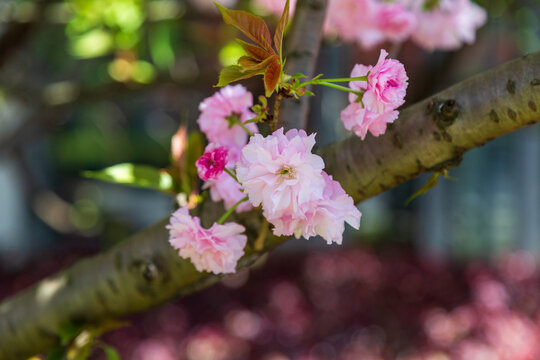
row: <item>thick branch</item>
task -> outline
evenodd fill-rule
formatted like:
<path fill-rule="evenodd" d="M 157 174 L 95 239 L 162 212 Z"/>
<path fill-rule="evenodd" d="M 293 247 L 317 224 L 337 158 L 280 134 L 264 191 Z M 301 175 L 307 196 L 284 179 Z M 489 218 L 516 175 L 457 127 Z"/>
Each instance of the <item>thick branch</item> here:
<path fill-rule="evenodd" d="M 285 55 L 287 60 L 286 69 L 290 75 L 300 72 L 311 78 L 314 74 L 316 62 L 322 37 L 323 27 L 328 0 L 298 0 L 296 7 L 294 20 L 291 26 L 291 32 L 287 39 Z M 283 101 L 282 106 L 279 123 L 284 125 L 285 129 L 295 128 L 302 129 L 306 129 L 309 104 L 309 97 L 305 96 L 299 100 Z"/>
<path fill-rule="evenodd" d="M 378 139 L 368 138 L 364 143 L 354 136 L 319 150 L 329 171 L 357 201 L 373 196 L 425 171 L 434 171 L 457 165 L 466 151 L 504 134 L 540 120 L 540 52 L 514 61 L 452 87 L 403 111 L 394 128 Z M 92 323 L 146 309 L 179 295 L 184 295 L 214 283 L 219 277 L 206 273 L 197 273 L 189 261 L 182 260 L 169 245 L 163 221 L 123 242 L 107 252 L 81 261 L 70 268 L 51 277 L 0 305 L 0 360 L 23 358 L 50 348 L 58 343 L 57 330 L 63 323 Z M 252 246 L 264 227 L 260 215 L 255 211 L 235 218 L 246 226 L 250 244 L 240 266 L 247 266 L 260 254 L 287 240 L 267 234 L 264 248 L 256 253 Z M 204 203 L 200 210 L 206 226 L 217 219 L 216 204 Z"/>
<path fill-rule="evenodd" d="M 324 158 L 327 172 L 333 175 L 356 201 L 361 201 L 387 190 L 426 171 L 436 171 L 449 168 L 459 164 L 465 151 L 483 145 L 487 142 L 524 126 L 540 121 L 540 52 L 536 52 L 459 83 L 402 111 L 399 118 L 384 136 L 376 138 L 370 136 L 363 142 L 354 136 L 320 150 Z"/>

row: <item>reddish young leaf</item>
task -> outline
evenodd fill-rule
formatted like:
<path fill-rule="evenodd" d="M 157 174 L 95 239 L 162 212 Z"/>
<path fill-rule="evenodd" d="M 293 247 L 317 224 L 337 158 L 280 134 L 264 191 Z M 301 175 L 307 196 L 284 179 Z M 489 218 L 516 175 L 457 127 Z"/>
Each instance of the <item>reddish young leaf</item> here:
<path fill-rule="evenodd" d="M 232 25 L 245 34 L 249 38 L 268 51 L 274 54 L 274 51 L 271 46 L 272 41 L 270 33 L 266 23 L 260 18 L 244 11 L 236 10 L 229 10 L 217 3 L 215 3 L 221 13 L 225 23 Z"/>
<path fill-rule="evenodd" d="M 247 70 L 257 66 L 259 65 L 261 61 L 250 56 L 243 56 L 239 58 L 237 62 L 243 69 L 243 70 Z"/>
<path fill-rule="evenodd" d="M 220 73 L 218 84 L 214 87 L 222 87 L 227 85 L 232 82 L 239 80 L 246 79 L 262 73 L 262 70 L 256 70 L 244 71 L 242 67 L 238 65 L 231 65 L 233 66 L 228 66 L 222 69 Z"/>
<path fill-rule="evenodd" d="M 276 28 L 274 36 L 274 44 L 278 53 L 280 57 L 280 62 L 282 58 L 282 46 L 283 34 L 287 25 L 289 21 L 289 0 L 287 0 L 281 17 L 279 22 Z"/>
<path fill-rule="evenodd" d="M 251 57 L 261 61 L 267 58 L 272 55 L 272 54 L 258 46 L 248 43 L 239 39 L 235 39 Z"/>
<path fill-rule="evenodd" d="M 272 55 L 263 61 L 260 62 L 248 56 L 243 56 L 239 58 L 238 63 L 244 70 L 245 71 L 254 71 L 259 70 L 262 72 L 266 68 L 273 62 L 277 62 L 280 58 L 276 55 Z"/>
<path fill-rule="evenodd" d="M 280 77 L 281 71 L 281 64 L 276 60 L 268 65 L 264 74 L 265 95 L 267 97 L 271 96 L 277 85 Z"/>

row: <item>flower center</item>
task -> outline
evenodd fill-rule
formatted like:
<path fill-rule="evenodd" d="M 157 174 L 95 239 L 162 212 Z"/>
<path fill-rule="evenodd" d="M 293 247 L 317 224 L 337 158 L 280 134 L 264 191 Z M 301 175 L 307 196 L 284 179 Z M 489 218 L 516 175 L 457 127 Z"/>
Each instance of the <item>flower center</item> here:
<path fill-rule="evenodd" d="M 395 79 L 391 79 L 387 81 L 387 85 L 390 87 L 398 87 L 399 83 Z"/>
<path fill-rule="evenodd" d="M 294 179 L 296 178 L 296 174 L 294 169 L 288 166 L 284 166 L 281 170 L 278 171 L 277 175 L 279 175 L 283 178 L 284 177 L 288 179 Z"/>
<path fill-rule="evenodd" d="M 233 112 L 231 115 L 225 117 L 228 123 L 228 128 L 232 128 L 235 125 L 241 123 L 240 117 L 241 119 L 241 115 L 242 114 Z"/>

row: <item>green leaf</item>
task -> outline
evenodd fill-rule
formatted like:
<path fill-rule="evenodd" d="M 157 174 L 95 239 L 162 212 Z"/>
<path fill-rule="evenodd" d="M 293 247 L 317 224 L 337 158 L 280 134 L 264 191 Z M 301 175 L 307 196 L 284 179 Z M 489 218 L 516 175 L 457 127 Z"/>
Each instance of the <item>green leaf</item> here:
<path fill-rule="evenodd" d="M 438 179 L 441 174 L 440 172 L 435 172 L 421 188 L 408 198 L 406 202 L 405 201 L 405 206 L 407 206 L 413 200 L 417 197 L 426 193 L 431 189 L 437 185 L 438 181 Z"/>
<path fill-rule="evenodd" d="M 274 38 L 274 44 L 278 53 L 280 57 L 280 61 L 281 63 L 282 55 L 282 45 L 283 35 L 285 31 L 285 29 L 289 21 L 289 0 L 287 0 L 282 14 L 278 24 L 275 31 Z"/>
<path fill-rule="evenodd" d="M 82 174 L 83 177 L 105 181 L 120 184 L 136 187 L 139 187 L 158 190 L 166 192 L 173 192 L 174 186 L 174 182 L 172 176 L 165 170 L 146 165 L 140 165 L 129 163 L 122 163 L 97 171 L 84 171 Z"/>
<path fill-rule="evenodd" d="M 103 344 L 101 345 L 100 345 L 104 351 L 108 360 L 121 360 L 121 358 L 117 351 L 114 347 L 107 345 Z"/>
<path fill-rule="evenodd" d="M 228 66 L 222 69 L 220 73 L 218 84 L 214 87 L 222 87 L 227 85 L 232 82 L 240 80 L 249 78 L 264 72 L 260 71 L 261 70 L 244 71 L 242 67 L 238 65 L 231 65 L 233 66 Z"/>
<path fill-rule="evenodd" d="M 272 39 L 268 28 L 263 19 L 244 11 L 238 10 L 230 10 L 217 3 L 215 3 L 222 15 L 223 19 L 226 23 L 234 26 L 252 40 L 266 50 L 273 53 L 274 52 L 271 46 Z"/>
<path fill-rule="evenodd" d="M 77 325 L 70 323 L 66 323 L 68 324 L 61 324 L 58 329 L 58 335 L 60 338 L 60 343 L 64 346 L 68 344 L 85 329 L 84 328 L 83 326 Z"/>

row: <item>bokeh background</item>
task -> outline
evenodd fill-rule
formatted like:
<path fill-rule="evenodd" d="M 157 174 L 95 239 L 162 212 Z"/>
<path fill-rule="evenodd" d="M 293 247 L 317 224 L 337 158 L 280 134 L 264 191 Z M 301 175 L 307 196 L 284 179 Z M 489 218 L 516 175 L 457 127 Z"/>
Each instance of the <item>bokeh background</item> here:
<path fill-rule="evenodd" d="M 126 359 L 177 359 L 200 360 L 256 359 L 273 360 L 376 359 L 540 359 L 540 234 L 540 131 L 536 125 L 508 135 L 467 153 L 461 165 L 450 172 L 455 181 L 442 179 L 434 189 L 405 206 L 406 200 L 429 179 L 425 176 L 359 204 L 363 216 L 360 232 L 348 232 L 343 246 L 328 246 L 321 240 L 291 240 L 251 270 L 244 270 L 205 291 L 128 319 L 131 325 L 102 337 Z M 83 257 L 103 251 L 129 235 L 169 215 L 175 207 L 175 198 L 150 190 L 121 186 L 84 178 L 81 173 L 125 162 L 167 167 L 171 160 L 171 138 L 181 124 L 195 131 L 199 102 L 214 93 L 220 67 L 232 64 L 241 53 L 234 41 L 235 30 L 223 24 L 211 1 L 153 0 L 3 0 L 0 4 L 0 300 Z M 407 41 L 393 55 L 405 64 L 410 80 L 406 103 L 412 103 L 473 75 L 540 48 L 540 4 L 534 0 L 478 0 L 488 12 L 488 23 L 478 31 L 476 43 L 451 52 L 429 52 Z M 337 116 L 347 104 L 346 94 L 327 88 L 317 89 L 311 105 L 310 131 L 317 131 L 318 146 L 349 136 Z M 375 63 L 379 49 L 368 51 L 334 37 L 323 42 L 317 72 L 340 78 L 356 63 Z M 275 24 L 275 18 L 252 1 L 228 1 L 220 3 L 254 11 Z M 256 95 L 262 93 L 261 81 L 249 81 L 244 84 Z M 96 348 L 91 358 L 99 359 L 105 356 Z"/>

